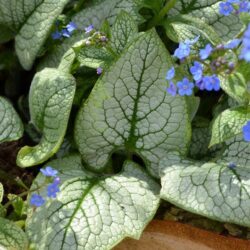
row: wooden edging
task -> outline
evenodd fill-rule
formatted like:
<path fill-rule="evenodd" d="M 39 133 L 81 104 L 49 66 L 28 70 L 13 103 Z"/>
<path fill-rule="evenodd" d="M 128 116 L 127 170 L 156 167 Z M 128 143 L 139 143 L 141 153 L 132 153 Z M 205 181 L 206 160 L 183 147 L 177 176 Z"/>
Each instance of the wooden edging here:
<path fill-rule="evenodd" d="M 229 237 L 222 236 L 211 232 L 193 227 L 188 225 L 170 221 L 153 220 L 147 227 L 139 241 L 131 239 L 127 239 L 114 248 L 116 250 L 250 250 L 250 241 Z"/>

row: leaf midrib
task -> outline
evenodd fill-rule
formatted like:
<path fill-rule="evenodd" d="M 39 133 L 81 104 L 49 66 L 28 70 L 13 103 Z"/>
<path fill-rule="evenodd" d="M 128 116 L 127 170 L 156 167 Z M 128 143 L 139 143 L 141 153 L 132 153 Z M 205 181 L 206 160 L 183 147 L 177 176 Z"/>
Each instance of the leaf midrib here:
<path fill-rule="evenodd" d="M 82 196 L 73 212 L 72 216 L 71 216 L 69 221 L 65 227 L 63 238 L 62 240 L 60 249 L 63 249 L 64 244 L 67 234 L 69 228 L 74 218 L 76 213 L 77 213 L 81 206 L 84 201 L 85 198 L 89 193 L 92 188 L 95 187 L 96 184 L 99 184 L 97 183 L 101 181 L 97 179 L 92 179 L 90 182 L 89 186 L 84 192 L 82 195 Z"/>
<path fill-rule="evenodd" d="M 145 69 L 146 69 L 145 63 L 147 58 L 148 53 L 145 53 L 145 60 L 143 60 L 143 65 L 139 81 L 137 82 L 138 84 L 137 92 L 135 100 L 134 109 L 133 107 L 133 112 L 131 120 L 131 125 L 130 132 L 128 138 L 127 143 L 125 143 L 127 150 L 129 151 L 134 149 L 136 142 L 135 130 L 137 121 L 137 117 L 138 105 L 140 97 L 141 96 L 140 93 L 142 82 L 142 78 L 144 74 Z M 149 44 L 147 44 L 147 50 L 145 51 L 148 51 Z"/>

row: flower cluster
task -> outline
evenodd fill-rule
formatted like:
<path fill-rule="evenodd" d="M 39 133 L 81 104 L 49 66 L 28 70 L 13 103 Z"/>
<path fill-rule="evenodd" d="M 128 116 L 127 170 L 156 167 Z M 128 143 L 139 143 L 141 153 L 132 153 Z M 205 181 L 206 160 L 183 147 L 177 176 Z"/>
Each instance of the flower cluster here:
<path fill-rule="evenodd" d="M 233 13 L 236 14 L 250 12 L 250 5 L 249 1 L 243 0 L 228 0 L 224 2 L 222 2 L 220 3 L 219 8 L 219 13 L 222 15 L 227 16 Z"/>
<path fill-rule="evenodd" d="M 59 183 L 60 185 L 60 178 L 57 176 L 58 172 L 58 171 L 49 166 L 48 166 L 44 169 L 39 170 L 41 171 L 41 172 L 50 182 L 47 186 L 47 197 L 52 198 L 56 198 L 57 193 L 60 192 Z M 42 206 L 45 202 L 45 200 L 41 195 L 37 194 L 32 194 L 30 201 L 30 204 L 33 206 L 38 207 Z M 52 184 L 51 182 L 52 179 Z"/>
<path fill-rule="evenodd" d="M 63 38 L 63 37 L 68 38 L 70 37 L 77 28 L 77 26 L 74 22 L 70 22 L 70 23 L 66 25 L 66 27 L 61 30 L 59 30 L 59 22 L 56 22 L 56 31 L 52 33 L 52 36 L 51 34 L 53 40 L 59 40 Z"/>
<path fill-rule="evenodd" d="M 95 26 L 91 24 L 83 29 L 84 33 L 88 35 L 90 35 L 84 40 L 83 45 L 88 46 L 94 45 L 103 46 L 108 42 L 108 37 L 107 39 L 106 35 L 101 32 L 97 31 L 95 31 L 94 27 Z M 70 22 L 70 23 L 66 25 L 66 27 L 60 30 L 59 28 L 60 24 L 60 23 L 58 20 L 56 23 L 56 31 L 52 33 L 52 39 L 57 40 L 61 40 L 63 37 L 68 38 L 72 35 L 75 30 L 77 30 L 77 26 L 74 22 Z M 102 74 L 103 70 L 100 66 L 96 70 L 97 74 L 100 75 Z"/>
<path fill-rule="evenodd" d="M 199 50 L 199 57 L 195 60 L 193 64 L 189 70 L 192 76 L 193 80 L 194 81 L 190 81 L 187 77 L 185 77 L 175 85 L 173 79 L 175 76 L 175 71 L 174 67 L 173 67 L 167 71 L 166 80 L 169 81 L 169 86 L 166 91 L 173 96 L 177 95 L 177 92 L 181 96 L 188 96 L 192 95 L 193 90 L 195 86 L 202 90 L 212 91 L 212 90 L 216 91 L 220 91 L 220 82 L 219 78 L 216 74 L 218 67 L 221 67 L 220 61 L 221 59 L 216 61 L 216 67 L 212 67 L 213 64 L 215 64 L 215 61 L 211 61 L 210 67 L 204 71 L 204 63 L 210 56 L 214 50 L 211 44 L 207 44 L 204 48 Z M 188 40 L 180 43 L 178 48 L 174 51 L 174 56 L 181 60 L 182 62 L 190 55 L 191 49 L 190 47 L 198 41 L 199 37 L 196 37 L 193 41 Z M 203 74 L 209 72 L 209 69 L 213 74 Z"/>
<path fill-rule="evenodd" d="M 242 38 L 237 38 L 232 40 L 225 44 L 221 44 L 214 48 L 209 42 L 204 48 L 200 49 L 198 57 L 192 57 L 196 59 L 193 64 L 189 69 L 193 79 L 193 82 L 190 82 L 187 77 L 180 81 L 174 84 L 173 79 L 175 76 L 175 70 L 176 69 L 172 68 L 167 71 L 166 80 L 168 81 L 168 85 L 167 92 L 173 96 L 178 94 L 181 96 L 188 95 L 192 95 L 192 92 L 195 86 L 200 90 L 215 91 L 220 91 L 220 80 L 218 76 L 220 73 L 231 74 L 234 70 L 236 66 L 235 63 L 227 59 L 225 52 L 228 50 L 233 50 L 238 49 L 241 44 L 242 46 L 241 52 L 238 58 L 250 62 L 250 24 L 249 24 Z M 174 51 L 174 57 L 178 58 L 182 64 L 185 60 L 190 55 L 191 51 L 191 46 L 198 41 L 199 37 L 196 37 L 193 41 L 187 40 L 180 43 L 178 48 Z"/>
<path fill-rule="evenodd" d="M 66 25 L 66 26 L 61 29 L 59 28 L 60 24 L 60 23 L 58 20 L 56 23 L 56 29 L 51 35 L 53 40 L 59 40 L 63 38 L 63 37 L 66 38 L 72 37 L 71 36 L 75 30 L 79 29 L 78 28 L 76 24 L 77 23 L 72 22 L 72 21 Z M 92 24 L 84 28 L 85 34 L 90 34 L 94 31 L 94 27 Z"/>

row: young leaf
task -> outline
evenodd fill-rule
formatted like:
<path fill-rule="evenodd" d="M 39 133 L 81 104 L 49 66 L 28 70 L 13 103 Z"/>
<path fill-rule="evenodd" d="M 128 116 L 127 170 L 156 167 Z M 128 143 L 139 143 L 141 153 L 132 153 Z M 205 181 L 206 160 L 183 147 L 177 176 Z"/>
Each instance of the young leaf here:
<path fill-rule="evenodd" d="M 166 155 L 169 150 L 177 150 L 184 154 L 186 153 L 188 143 L 190 139 L 190 126 L 188 110 L 185 98 L 179 97 L 173 97 L 166 92 L 165 87 L 165 77 L 167 69 L 172 68 L 172 64 L 171 58 L 155 31 L 149 31 L 140 36 L 128 47 L 117 61 L 105 73 L 96 84 L 88 99 L 84 104 L 80 110 L 76 120 L 75 137 L 79 150 L 85 161 L 89 164 L 92 169 L 99 170 L 103 169 L 113 151 L 120 149 L 124 149 L 129 153 L 138 153 L 144 160 L 149 170 L 154 176 L 158 176 L 158 163 L 161 158 Z"/>
<path fill-rule="evenodd" d="M 133 19 L 127 12 L 123 11 L 120 11 L 122 12 L 118 15 L 116 20 L 111 30 L 111 45 L 114 49 L 116 53 L 120 54 L 129 42 L 133 40 L 138 33 L 138 30 L 136 22 Z"/>
<path fill-rule="evenodd" d="M 238 73 L 229 74 L 231 75 L 225 77 L 221 76 L 220 77 L 220 83 L 221 87 L 227 94 L 238 102 L 244 104 L 249 102 L 249 95 L 247 92 L 247 84 L 245 79 L 243 75 L 242 74 L 237 72 Z"/>
<path fill-rule="evenodd" d="M 6 219 L 0 217 L 0 249 L 7 249 L 24 250 L 28 250 L 28 241 L 26 236 L 24 232 L 17 226 L 12 222 Z"/>
<path fill-rule="evenodd" d="M 250 109 L 247 107 L 235 107 L 237 108 L 228 109 L 223 112 L 219 115 L 216 118 L 213 122 L 212 127 L 212 137 L 210 143 L 210 147 L 214 145 L 225 141 L 241 133 L 242 133 L 242 127 L 246 124 L 249 119 L 250 121 Z"/>
<path fill-rule="evenodd" d="M 79 173 L 78 177 L 69 179 L 63 183 L 57 199 L 40 208 L 29 217 L 26 229 L 33 246 L 42 250 L 47 249 L 84 249 L 88 250 L 97 249 L 111 249 L 118 243 L 126 237 L 139 238 L 144 228 L 153 217 L 159 205 L 160 200 L 158 196 L 159 189 L 159 185 L 144 172 L 137 164 L 130 162 L 126 162 L 122 172 L 114 176 L 104 178 L 96 177 L 86 177 L 84 169 L 80 174 L 79 165 L 81 161 L 80 156 L 76 156 L 76 168 Z M 58 165 L 59 176 L 63 178 L 61 172 L 63 171 L 67 174 L 75 170 L 74 162 L 70 162 L 70 167 L 65 171 L 61 165 L 62 160 L 59 162 L 53 161 L 52 166 Z"/>
<path fill-rule="evenodd" d="M 230 223 L 233 223 L 250 227 L 250 185 L 249 181 L 250 175 L 250 168 L 246 168 L 238 166 L 234 169 L 230 169 L 226 164 L 210 163 L 189 162 L 187 161 L 183 162 L 181 161 L 170 164 L 170 160 L 166 158 L 161 164 L 163 171 L 161 197 L 166 200 L 188 211 L 202 215 L 212 219 Z"/>
<path fill-rule="evenodd" d="M 166 20 L 165 27 L 167 34 L 172 40 L 176 42 L 188 40 L 191 40 L 198 36 L 200 37 L 197 44 L 194 46 L 198 48 L 204 47 L 207 43 L 211 43 L 215 46 L 221 43 L 222 42 L 220 38 L 213 28 L 206 23 L 200 19 L 188 16 L 189 15 L 177 15 L 176 17 L 170 18 Z"/>
<path fill-rule="evenodd" d="M 131 16 L 125 11 L 121 11 L 116 20 L 113 26 L 111 31 L 112 33 L 111 37 L 110 42 L 106 47 L 97 46 L 91 45 L 93 46 L 83 46 L 77 54 L 77 58 L 81 66 L 85 66 L 93 68 L 97 68 L 100 67 L 106 69 L 114 61 L 127 45 L 127 44 L 133 40 L 138 33 L 137 25 Z M 77 47 L 72 48 L 76 51 L 79 50 Z"/>
<path fill-rule="evenodd" d="M 98 30 L 101 26 L 104 21 L 107 20 L 111 26 L 113 24 L 118 14 L 123 10 L 129 13 L 132 17 L 137 23 L 142 23 L 143 19 L 139 12 L 140 7 L 142 6 L 143 0 L 105 0 L 103 1 L 99 1 L 93 2 L 93 4 L 82 10 L 72 17 L 72 20 L 80 27 L 85 27 L 91 24 Z M 39 68 L 52 67 L 58 67 L 65 53 L 72 48 L 75 43 L 83 39 L 83 34 L 81 33 L 77 33 L 70 38 L 65 40 L 61 45 L 56 47 L 42 62 Z"/>
<path fill-rule="evenodd" d="M 84 46 L 80 51 L 77 56 L 77 60 L 79 61 L 81 66 L 86 66 L 92 68 L 104 67 L 110 65 L 111 63 L 114 59 L 114 55 L 110 52 L 105 47 L 87 46 L 88 47 Z"/>
<path fill-rule="evenodd" d="M 21 64 L 27 71 L 31 68 L 35 59 L 37 55 L 44 43 L 50 32 L 52 26 L 54 22 L 57 17 L 62 11 L 68 0 L 60 0 L 56 1 L 52 0 L 38 0 L 40 1 L 28 0 L 19 1 L 13 0 L 6 1 L 4 0 L 0 0 L 0 12 L 2 13 L 2 17 L 0 19 L 0 23 L 3 23 L 13 30 L 16 34 L 15 40 L 15 44 L 16 52 L 19 58 Z"/>
<path fill-rule="evenodd" d="M 0 97 L 0 143 L 8 141 L 13 141 L 17 140 L 22 137 L 23 133 L 23 125 L 21 120 L 9 101 L 2 97 Z"/>
<path fill-rule="evenodd" d="M 170 17 L 175 16 L 179 14 L 188 14 L 188 15 L 199 19 L 203 21 L 212 26 L 219 35 L 223 41 L 227 41 L 233 38 L 239 34 L 243 27 L 239 17 L 236 15 L 223 16 L 219 14 L 219 4 L 223 1 L 213 0 L 202 1 L 200 0 L 182 0 L 177 2 L 175 6 L 170 12 Z"/>
<path fill-rule="evenodd" d="M 36 74 L 32 82 L 29 97 L 29 101 L 31 117 L 31 121 L 43 135 L 42 139 L 38 145 L 34 147 L 24 146 L 19 152 L 17 158 L 17 164 L 22 167 L 30 167 L 44 162 L 57 152 L 63 140 L 66 130 L 73 100 L 75 91 L 75 80 L 70 74 L 54 69 L 44 69 L 44 70 Z"/>

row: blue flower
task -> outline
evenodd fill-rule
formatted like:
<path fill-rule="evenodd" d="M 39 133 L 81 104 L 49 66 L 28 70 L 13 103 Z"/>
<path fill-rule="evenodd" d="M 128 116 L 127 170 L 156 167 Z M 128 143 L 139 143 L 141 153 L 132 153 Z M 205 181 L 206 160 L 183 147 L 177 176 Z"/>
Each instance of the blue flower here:
<path fill-rule="evenodd" d="M 244 125 L 242 129 L 243 135 L 243 137 L 246 142 L 250 142 L 250 121 L 249 121 L 245 124 L 247 125 Z"/>
<path fill-rule="evenodd" d="M 250 47 L 243 47 L 241 51 L 240 57 L 238 58 L 243 59 L 247 62 L 250 62 Z"/>
<path fill-rule="evenodd" d="M 167 71 L 166 78 L 166 80 L 172 80 L 174 78 L 175 74 L 175 69 L 173 66 L 171 69 Z"/>
<path fill-rule="evenodd" d="M 195 61 L 193 66 L 190 69 L 191 74 L 193 75 L 193 79 L 196 81 L 200 80 L 202 77 L 203 72 L 203 68 L 202 64 L 196 61 Z"/>
<path fill-rule="evenodd" d="M 93 32 L 94 26 L 93 25 L 89 25 L 89 26 L 85 28 L 85 33 L 87 34 L 91 32 L 92 30 Z"/>
<path fill-rule="evenodd" d="M 185 95 L 189 96 L 192 95 L 193 87 L 194 89 L 194 84 L 191 82 L 186 78 L 185 78 L 181 81 L 177 82 L 178 92 L 179 95 L 181 96 L 185 96 Z"/>
<path fill-rule="evenodd" d="M 70 22 L 66 27 L 67 31 L 71 34 L 73 31 L 77 29 L 77 25 L 73 22 Z"/>
<path fill-rule="evenodd" d="M 241 0 L 228 0 L 227 2 L 234 4 L 235 3 L 240 3 Z"/>
<path fill-rule="evenodd" d="M 58 186 L 61 182 L 61 181 L 60 177 L 55 177 L 53 183 L 56 183 Z"/>
<path fill-rule="evenodd" d="M 174 55 L 176 57 L 181 60 L 187 57 L 188 56 L 189 56 L 191 50 L 190 49 L 190 45 L 182 42 L 178 45 L 180 46 L 175 50 Z"/>
<path fill-rule="evenodd" d="M 47 188 L 47 196 L 50 198 L 56 198 L 57 193 L 61 191 L 60 190 L 59 187 L 58 182 L 53 182 L 53 183 L 48 185 Z"/>
<path fill-rule="evenodd" d="M 201 90 L 205 90 L 205 85 L 203 81 L 203 79 L 200 80 L 196 82 L 196 86 Z"/>
<path fill-rule="evenodd" d="M 245 12 L 249 12 L 250 8 L 250 3 L 247 1 L 242 1 L 241 3 L 240 1 L 239 8 L 239 12 L 242 12 L 240 13 Z"/>
<path fill-rule="evenodd" d="M 236 164 L 234 162 L 230 162 L 228 165 L 228 168 L 233 169 L 237 168 L 236 167 Z"/>
<path fill-rule="evenodd" d="M 177 88 L 175 84 L 171 81 L 170 80 L 169 87 L 166 89 L 169 94 L 173 96 L 176 96 L 177 92 Z"/>
<path fill-rule="evenodd" d="M 68 38 L 72 35 L 70 33 L 67 29 L 63 29 L 62 32 L 62 36 Z"/>
<path fill-rule="evenodd" d="M 231 14 L 234 10 L 234 9 L 231 3 L 227 2 L 221 2 L 219 5 L 219 13 L 222 15 L 227 16 Z"/>
<path fill-rule="evenodd" d="M 102 74 L 103 70 L 101 67 L 98 67 L 97 70 L 97 74 L 100 75 Z"/>
<path fill-rule="evenodd" d="M 242 40 L 240 39 L 234 39 L 225 45 L 224 46 L 225 49 L 233 49 L 237 47 L 238 47 Z"/>
<path fill-rule="evenodd" d="M 243 40 L 243 46 L 246 47 L 250 47 L 250 24 L 249 24 L 245 32 L 244 31 Z"/>
<path fill-rule="evenodd" d="M 205 48 L 200 50 L 200 53 L 199 54 L 201 59 L 203 60 L 207 59 L 210 55 L 212 53 L 213 49 L 211 45 L 212 44 L 207 44 Z"/>
<path fill-rule="evenodd" d="M 39 207 L 43 205 L 45 202 L 45 201 L 42 196 L 41 196 L 37 194 L 32 194 L 30 201 L 30 204 L 33 206 Z"/>
<path fill-rule="evenodd" d="M 49 166 L 48 166 L 44 169 L 40 169 L 40 171 L 44 176 L 51 177 L 56 177 L 58 173 L 58 171 Z"/>
<path fill-rule="evenodd" d="M 250 24 L 249 24 L 245 32 L 244 33 L 242 42 L 242 46 L 243 44 L 241 52 L 239 56 L 240 59 L 244 59 L 245 61 L 250 62 Z"/>
<path fill-rule="evenodd" d="M 57 30 L 51 34 L 52 39 L 54 40 L 58 40 L 62 38 L 62 33 Z"/>
<path fill-rule="evenodd" d="M 202 81 L 203 81 L 205 89 L 209 91 L 216 90 L 214 91 L 219 91 L 220 89 L 220 79 L 215 75 L 211 75 L 213 76 L 207 76 L 203 77 Z"/>

